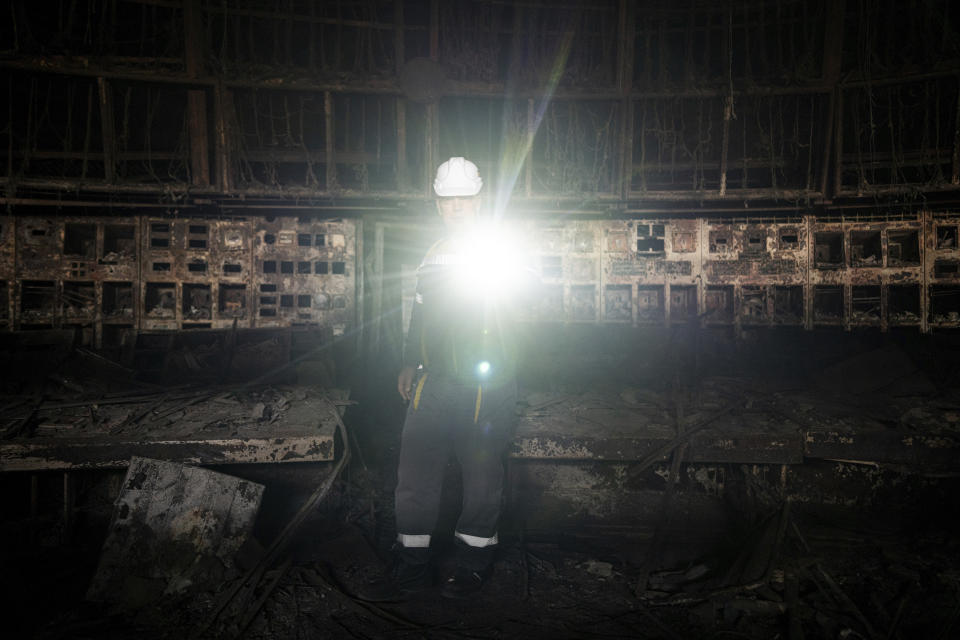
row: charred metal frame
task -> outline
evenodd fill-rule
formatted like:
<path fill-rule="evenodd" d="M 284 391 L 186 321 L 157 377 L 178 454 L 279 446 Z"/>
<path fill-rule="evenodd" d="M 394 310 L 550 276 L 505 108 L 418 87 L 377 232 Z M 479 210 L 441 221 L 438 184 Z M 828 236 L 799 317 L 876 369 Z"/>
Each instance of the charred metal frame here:
<path fill-rule="evenodd" d="M 126 330 L 216 329 L 303 326 L 324 326 L 341 336 L 355 326 L 358 290 L 356 220 L 300 218 L 285 216 L 257 218 L 170 218 L 145 214 L 113 217 L 100 216 L 6 217 L 0 223 L 0 325 L 7 330 L 80 328 L 84 344 L 100 347 L 113 347 Z"/>

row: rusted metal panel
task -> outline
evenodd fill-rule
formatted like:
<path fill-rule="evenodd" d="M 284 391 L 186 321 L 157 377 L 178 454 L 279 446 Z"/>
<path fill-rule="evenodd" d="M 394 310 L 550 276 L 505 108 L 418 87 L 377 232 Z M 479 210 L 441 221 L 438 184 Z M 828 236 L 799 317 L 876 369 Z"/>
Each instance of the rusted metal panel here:
<path fill-rule="evenodd" d="M 234 557 L 252 530 L 264 489 L 262 485 L 223 474 L 160 460 L 151 460 L 138 457 L 131 460 L 101 554 L 98 566 L 87 593 L 89 600 L 136 607 L 166 595 L 174 595 L 222 581 L 233 567 Z"/>

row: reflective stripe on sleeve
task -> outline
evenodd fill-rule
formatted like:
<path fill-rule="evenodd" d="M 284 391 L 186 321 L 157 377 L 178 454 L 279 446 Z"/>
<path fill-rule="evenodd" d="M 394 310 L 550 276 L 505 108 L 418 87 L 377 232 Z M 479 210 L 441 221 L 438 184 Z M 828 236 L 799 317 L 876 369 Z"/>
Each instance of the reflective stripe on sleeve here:
<path fill-rule="evenodd" d="M 478 385 L 477 395 L 476 399 L 475 408 L 474 420 L 472 421 L 476 424 L 478 420 L 480 412 L 482 400 L 482 385 Z"/>
<path fill-rule="evenodd" d="M 429 534 L 422 535 L 398 534 L 397 539 L 403 547 L 410 548 L 425 548 L 430 546 L 431 537 Z"/>
<path fill-rule="evenodd" d="M 493 536 L 488 538 L 469 535 L 459 532 L 455 532 L 455 537 L 472 547 L 484 547 L 493 546 L 498 544 L 498 534 L 495 533 Z"/>
<path fill-rule="evenodd" d="M 413 401 L 413 409 L 417 411 L 419 404 L 423 388 L 428 375 L 427 373 L 424 373 L 417 384 L 415 393 Z"/>

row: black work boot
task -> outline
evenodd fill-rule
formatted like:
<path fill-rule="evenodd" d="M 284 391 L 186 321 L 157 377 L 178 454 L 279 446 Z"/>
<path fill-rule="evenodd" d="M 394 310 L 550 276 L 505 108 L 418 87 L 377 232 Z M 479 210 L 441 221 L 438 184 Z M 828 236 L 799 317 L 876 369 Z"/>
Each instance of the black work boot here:
<path fill-rule="evenodd" d="M 356 595 L 359 599 L 371 602 L 396 602 L 404 600 L 407 596 L 426 589 L 433 585 L 430 567 L 430 555 L 429 548 L 408 548 L 400 547 L 396 553 L 396 560 L 392 569 L 388 575 L 361 588 Z"/>
<path fill-rule="evenodd" d="M 446 580 L 441 591 L 441 596 L 445 598 L 454 599 L 468 599 L 477 595 L 480 591 L 489 573 L 489 570 L 475 570 L 467 567 L 457 566 L 453 574 Z"/>
<path fill-rule="evenodd" d="M 470 547 L 457 538 L 456 543 L 456 556 L 457 566 L 453 574 L 445 581 L 441 593 L 441 597 L 455 599 L 468 599 L 478 594 L 491 572 L 492 563 L 496 547 L 492 546 L 482 547 Z"/>

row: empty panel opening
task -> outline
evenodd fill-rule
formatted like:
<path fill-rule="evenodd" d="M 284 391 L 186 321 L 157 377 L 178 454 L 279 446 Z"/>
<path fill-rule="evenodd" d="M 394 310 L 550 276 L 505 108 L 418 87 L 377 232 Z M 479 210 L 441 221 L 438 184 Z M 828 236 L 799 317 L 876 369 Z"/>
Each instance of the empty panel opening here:
<path fill-rule="evenodd" d="M 953 249 L 957 248 L 957 235 L 958 229 L 956 225 L 936 225 L 936 249 Z"/>
<path fill-rule="evenodd" d="M 766 321 L 767 317 L 767 291 L 765 287 L 743 287 L 741 290 L 741 305 L 739 315 L 741 323 L 762 323 Z"/>
<path fill-rule="evenodd" d="M 209 234 L 207 225 L 189 225 L 188 228 L 187 247 L 191 249 L 208 249 L 208 236 Z"/>
<path fill-rule="evenodd" d="M 332 262 L 332 273 L 334 274 L 341 275 L 345 274 L 345 262 Z"/>
<path fill-rule="evenodd" d="M 929 294 L 930 298 L 929 302 L 930 306 L 929 314 L 931 323 L 953 323 L 960 322 L 960 287 L 952 285 L 932 285 L 929 289 Z"/>
<path fill-rule="evenodd" d="M 151 223 L 150 228 L 150 248 L 169 248 L 171 245 L 171 225 L 168 223 Z"/>
<path fill-rule="evenodd" d="M 819 285 L 814 288 L 813 312 L 815 321 L 833 323 L 839 322 L 843 319 L 844 301 L 844 294 L 842 286 L 825 285 Z"/>
<path fill-rule="evenodd" d="M 265 284 L 260 284 L 260 292 L 277 292 L 277 284 Z"/>
<path fill-rule="evenodd" d="M 543 278 L 558 279 L 562 277 L 562 260 L 561 256 L 541 256 L 541 273 Z"/>
<path fill-rule="evenodd" d="M 852 231 L 850 248 L 851 256 L 851 265 L 861 267 L 877 267 L 882 266 L 882 254 L 881 231 Z"/>
<path fill-rule="evenodd" d="M 605 293 L 604 315 L 607 320 L 616 321 L 632 321 L 632 296 L 631 285 L 607 285 Z"/>
<path fill-rule="evenodd" d="M 191 261 L 187 266 L 189 272 L 194 273 L 206 273 L 208 268 L 207 263 L 202 261 Z"/>
<path fill-rule="evenodd" d="M 9 287 L 7 281 L 0 281 L 0 319 L 7 319 L 9 316 Z"/>
<path fill-rule="evenodd" d="M 333 309 L 346 309 L 346 297 L 341 295 L 337 295 L 333 297 L 332 304 Z"/>
<path fill-rule="evenodd" d="M 183 290 L 182 311 L 184 319 L 194 320 L 211 318 L 211 289 L 210 285 L 204 284 L 183 284 Z"/>
<path fill-rule="evenodd" d="M 148 315 L 152 317 L 174 317 L 176 312 L 176 288 L 174 283 L 146 283 L 144 306 Z"/>
<path fill-rule="evenodd" d="M 292 274 L 294 271 L 293 261 L 281 261 L 280 266 L 280 272 L 283 274 Z"/>
<path fill-rule="evenodd" d="M 637 251 L 641 254 L 652 254 L 663 253 L 665 248 L 665 225 L 661 224 L 641 224 L 637 226 Z"/>
<path fill-rule="evenodd" d="M 269 261 L 264 261 L 262 267 L 262 272 L 266 274 L 271 274 L 276 273 L 277 269 L 276 261 L 271 260 Z"/>
<path fill-rule="evenodd" d="M 329 270 L 328 262 L 324 261 L 317 261 L 314 265 L 314 270 L 315 274 L 327 274 Z"/>
<path fill-rule="evenodd" d="M 171 263 L 167 262 L 153 262 L 151 266 L 152 267 L 152 271 L 157 272 L 169 272 L 171 269 Z"/>
<path fill-rule="evenodd" d="M 776 286 L 774 289 L 774 321 L 783 324 L 798 324 L 802 323 L 804 314 L 804 295 L 802 286 Z"/>
<path fill-rule="evenodd" d="M 887 288 L 888 300 L 888 322 L 895 325 L 912 324 L 920 323 L 920 285 L 892 285 Z"/>
<path fill-rule="evenodd" d="M 63 251 L 65 255 L 77 256 L 89 259 L 95 258 L 96 254 L 96 225 L 92 224 L 75 224 L 69 223 L 65 225 L 64 238 L 64 249 Z"/>
<path fill-rule="evenodd" d="M 881 290 L 880 286 L 868 285 L 857 285 L 852 287 L 851 296 L 851 321 L 858 322 L 879 323 L 881 315 Z"/>
<path fill-rule="evenodd" d="M 246 285 L 221 283 L 219 287 L 219 291 L 218 310 L 221 316 L 230 317 L 244 317 L 246 309 Z"/>
<path fill-rule="evenodd" d="M 596 316 L 595 289 L 593 285 L 578 285 L 570 287 L 570 300 L 569 311 L 572 319 L 590 321 L 594 320 Z"/>
<path fill-rule="evenodd" d="M 709 237 L 709 251 L 712 253 L 723 253 L 728 252 L 731 244 L 731 234 L 727 231 L 711 231 Z"/>
<path fill-rule="evenodd" d="M 125 317 L 133 315 L 134 306 L 133 293 L 133 286 L 131 282 L 103 282 L 103 288 L 102 309 L 104 316 L 108 317 L 115 316 Z"/>
<path fill-rule="evenodd" d="M 268 233 L 264 235 L 264 243 L 268 245 L 272 245 L 276 243 L 276 238 L 274 234 L 272 234 Z"/>
<path fill-rule="evenodd" d="M 64 313 L 68 315 L 77 316 L 92 316 L 96 308 L 96 290 L 93 282 L 64 282 L 63 287 L 62 302 Z"/>
<path fill-rule="evenodd" d="M 291 294 L 282 294 L 280 297 L 280 306 L 285 308 L 289 308 L 294 306 L 294 296 Z"/>
<path fill-rule="evenodd" d="M 133 225 L 106 225 L 104 229 L 104 261 L 109 261 L 121 258 L 134 258 L 136 254 L 135 232 Z"/>
<path fill-rule="evenodd" d="M 734 287 L 730 285 L 712 285 L 707 287 L 705 294 L 705 318 L 707 323 L 716 323 L 727 324 L 733 322 L 734 308 Z"/>
<path fill-rule="evenodd" d="M 23 312 L 37 314 L 51 314 L 55 311 L 56 305 L 56 283 L 52 281 L 30 281 L 22 281 L 21 298 L 21 308 Z"/>
<path fill-rule="evenodd" d="M 311 234 L 297 234 L 297 242 L 298 246 L 305 247 L 310 247 L 312 243 L 312 239 Z"/>
<path fill-rule="evenodd" d="M 302 261 L 297 263 L 297 274 L 311 274 L 311 263 Z"/>
<path fill-rule="evenodd" d="M 315 237 L 315 246 L 320 247 L 326 246 L 325 245 L 325 234 L 316 234 Z"/>
<path fill-rule="evenodd" d="M 637 310 L 638 320 L 644 322 L 662 322 L 665 315 L 665 298 L 664 287 L 661 285 L 642 285 L 637 287 Z"/>
<path fill-rule="evenodd" d="M 693 285 L 675 285 L 671 287 L 670 300 L 670 306 L 671 322 L 683 322 L 693 319 L 697 316 L 697 288 Z"/>
<path fill-rule="evenodd" d="M 242 265 L 238 264 L 228 263 L 224 263 L 223 268 L 223 273 L 229 273 L 234 274 L 242 272 Z"/>
<path fill-rule="evenodd" d="M 297 295 L 297 307 L 302 308 L 309 308 L 311 305 L 311 295 Z"/>
<path fill-rule="evenodd" d="M 897 266 L 920 265 L 920 255 L 919 232 L 916 230 L 903 230 L 901 231 L 888 231 L 888 266 Z"/>
<path fill-rule="evenodd" d="M 948 260 L 937 260 L 934 264 L 934 278 L 955 278 L 960 272 L 960 262 Z"/>
<path fill-rule="evenodd" d="M 843 232 L 819 232 L 815 234 L 814 247 L 814 260 L 816 268 L 841 268 L 844 264 L 843 239 Z"/>
<path fill-rule="evenodd" d="M 784 250 L 795 249 L 799 247 L 799 236 L 797 230 L 788 228 L 779 230 L 779 248 Z"/>

